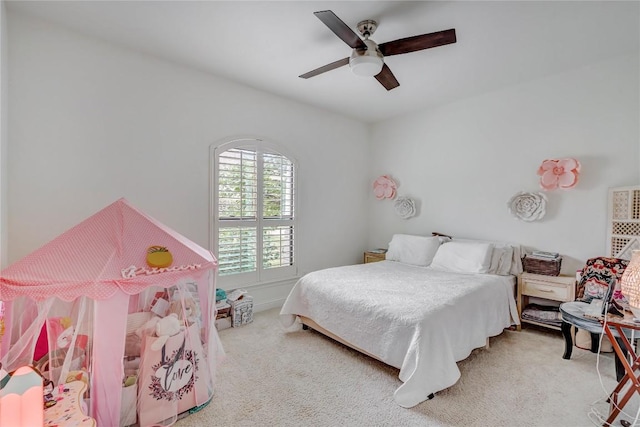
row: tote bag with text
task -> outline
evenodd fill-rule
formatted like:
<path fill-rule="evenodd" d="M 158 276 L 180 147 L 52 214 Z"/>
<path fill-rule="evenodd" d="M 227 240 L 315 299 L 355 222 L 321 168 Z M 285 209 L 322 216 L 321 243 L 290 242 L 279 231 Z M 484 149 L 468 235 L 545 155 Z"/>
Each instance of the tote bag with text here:
<path fill-rule="evenodd" d="M 206 358 L 203 349 L 197 324 L 193 324 L 185 330 L 169 338 L 160 350 L 152 350 L 152 344 L 160 338 L 147 335 L 143 338 L 138 391 L 138 411 L 139 423 L 141 427 L 153 425 L 168 420 L 169 424 L 176 420 L 176 415 L 207 402 L 210 398 L 211 380 L 208 372 Z"/>

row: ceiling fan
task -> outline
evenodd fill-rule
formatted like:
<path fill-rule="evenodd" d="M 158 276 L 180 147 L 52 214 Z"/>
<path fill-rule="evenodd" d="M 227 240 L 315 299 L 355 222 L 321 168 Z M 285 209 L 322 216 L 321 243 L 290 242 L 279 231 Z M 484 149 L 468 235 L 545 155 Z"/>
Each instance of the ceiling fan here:
<path fill-rule="evenodd" d="M 384 43 L 377 44 L 369 38 L 375 31 L 378 25 L 375 20 L 365 20 L 358 23 L 357 28 L 363 38 L 358 35 L 330 10 L 313 12 L 323 23 L 348 45 L 353 49 L 351 56 L 331 63 L 301 75 L 298 77 L 307 79 L 348 64 L 354 74 L 361 76 L 373 76 L 388 90 L 398 87 L 399 83 L 389 68 L 384 62 L 384 57 L 412 52 L 440 46 L 456 42 L 455 29 L 452 29 L 404 38 Z"/>

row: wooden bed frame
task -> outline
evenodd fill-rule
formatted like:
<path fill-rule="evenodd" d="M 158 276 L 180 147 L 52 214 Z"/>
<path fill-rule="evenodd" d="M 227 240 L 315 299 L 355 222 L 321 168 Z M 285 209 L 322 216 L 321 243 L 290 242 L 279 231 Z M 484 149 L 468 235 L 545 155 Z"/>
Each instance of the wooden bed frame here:
<path fill-rule="evenodd" d="M 300 320 L 303 325 L 303 329 L 310 328 L 340 343 L 357 351 L 381 362 L 387 364 L 380 359 L 376 356 L 352 344 L 318 325 L 316 322 L 309 318 L 304 316 L 298 315 Z"/>

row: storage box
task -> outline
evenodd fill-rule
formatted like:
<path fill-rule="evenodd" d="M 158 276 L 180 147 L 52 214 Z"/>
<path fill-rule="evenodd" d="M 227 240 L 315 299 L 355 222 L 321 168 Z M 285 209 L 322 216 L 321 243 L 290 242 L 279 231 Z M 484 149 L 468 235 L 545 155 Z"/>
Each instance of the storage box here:
<path fill-rule="evenodd" d="M 215 320 L 215 326 L 218 331 L 220 331 L 226 329 L 231 328 L 232 324 L 231 321 L 231 317 L 224 317 Z"/>
<path fill-rule="evenodd" d="M 554 276 L 558 276 L 560 273 L 562 260 L 562 256 L 556 259 L 551 260 L 544 260 L 536 258 L 528 257 L 525 255 L 522 259 L 523 268 L 525 272 L 536 274 Z"/>
<path fill-rule="evenodd" d="M 229 317 L 231 314 L 231 305 L 226 302 L 222 304 L 218 303 L 216 305 L 217 314 L 216 312 L 216 319 L 220 319 L 222 318 Z"/>
<path fill-rule="evenodd" d="M 234 301 L 227 300 L 231 306 L 231 314 L 232 326 L 237 327 L 249 323 L 253 322 L 253 299 L 251 296 L 244 294 L 238 299 Z"/>

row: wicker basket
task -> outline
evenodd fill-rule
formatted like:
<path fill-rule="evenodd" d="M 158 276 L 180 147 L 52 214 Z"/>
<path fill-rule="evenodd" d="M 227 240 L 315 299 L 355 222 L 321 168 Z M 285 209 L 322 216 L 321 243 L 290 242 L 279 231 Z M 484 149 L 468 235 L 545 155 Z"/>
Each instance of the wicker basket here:
<path fill-rule="evenodd" d="M 560 273 L 562 260 L 562 256 L 554 260 L 543 260 L 535 258 L 530 258 L 525 255 L 522 259 L 523 268 L 525 272 L 536 274 L 552 276 L 558 276 Z"/>

